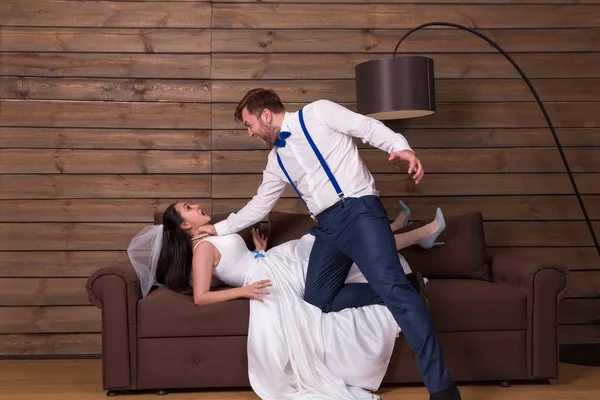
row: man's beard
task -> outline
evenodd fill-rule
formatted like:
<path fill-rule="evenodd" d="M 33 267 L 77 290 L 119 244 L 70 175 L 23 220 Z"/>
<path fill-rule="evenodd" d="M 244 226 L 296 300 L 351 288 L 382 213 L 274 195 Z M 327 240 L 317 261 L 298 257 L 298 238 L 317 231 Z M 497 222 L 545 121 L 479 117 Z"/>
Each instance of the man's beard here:
<path fill-rule="evenodd" d="M 265 134 L 262 138 L 268 148 L 273 148 L 274 144 L 275 141 L 278 136 L 278 130 L 275 126 L 270 126 L 260 121 L 260 124 L 262 129 Z"/>

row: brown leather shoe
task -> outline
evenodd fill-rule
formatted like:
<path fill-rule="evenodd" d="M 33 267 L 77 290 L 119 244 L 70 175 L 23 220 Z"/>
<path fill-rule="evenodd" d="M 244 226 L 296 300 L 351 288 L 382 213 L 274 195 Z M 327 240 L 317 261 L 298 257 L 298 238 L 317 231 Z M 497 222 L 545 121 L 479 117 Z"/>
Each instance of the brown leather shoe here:
<path fill-rule="evenodd" d="M 430 395 L 430 400 L 462 400 L 461 394 L 456 386 L 453 386 L 453 387 L 434 393 Z"/>

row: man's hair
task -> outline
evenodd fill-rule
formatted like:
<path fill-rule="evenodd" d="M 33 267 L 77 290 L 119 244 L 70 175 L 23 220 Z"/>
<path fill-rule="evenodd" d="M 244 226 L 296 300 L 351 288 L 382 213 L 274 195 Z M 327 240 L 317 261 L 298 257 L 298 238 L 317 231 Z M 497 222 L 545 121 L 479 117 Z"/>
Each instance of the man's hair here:
<path fill-rule="evenodd" d="M 247 93 L 238 104 L 235 111 L 235 119 L 240 122 L 243 122 L 242 111 L 245 107 L 248 112 L 255 115 L 258 119 L 265 108 L 274 113 L 279 113 L 285 110 L 282 101 L 274 90 L 261 88 L 256 88 L 248 91 Z"/>

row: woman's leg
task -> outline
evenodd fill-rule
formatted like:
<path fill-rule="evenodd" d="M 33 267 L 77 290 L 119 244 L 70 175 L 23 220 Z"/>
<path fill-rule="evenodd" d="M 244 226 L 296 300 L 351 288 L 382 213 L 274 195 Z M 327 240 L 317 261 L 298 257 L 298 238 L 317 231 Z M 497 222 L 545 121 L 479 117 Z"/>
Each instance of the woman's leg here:
<path fill-rule="evenodd" d="M 390 225 L 392 232 L 394 232 L 402 228 L 406 222 L 408 218 L 407 212 L 408 208 L 407 209 L 405 205 L 404 208 L 402 202 L 400 208 L 401 208 L 399 213 L 395 220 Z"/>
<path fill-rule="evenodd" d="M 405 233 L 395 234 L 394 237 L 396 245 L 396 249 L 399 250 L 419 243 L 426 239 L 437 232 L 440 226 L 439 222 L 435 220 L 421 227 Z"/>

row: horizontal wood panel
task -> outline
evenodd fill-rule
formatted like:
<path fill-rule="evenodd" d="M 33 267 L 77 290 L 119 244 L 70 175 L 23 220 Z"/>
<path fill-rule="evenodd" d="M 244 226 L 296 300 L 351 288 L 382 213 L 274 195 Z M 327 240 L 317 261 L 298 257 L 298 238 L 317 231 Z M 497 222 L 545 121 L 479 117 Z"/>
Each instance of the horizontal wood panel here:
<path fill-rule="evenodd" d="M 211 135 L 210 130 L 204 129 L 190 130 L 130 129 L 82 128 L 0 127 L 0 148 L 24 148 L 77 149 L 136 149 L 157 150 L 161 149 L 180 150 L 209 150 L 211 146 Z"/>
<path fill-rule="evenodd" d="M 84 28 L 17 28 L 5 27 L 0 29 L 0 51 L 29 52 L 108 52 L 147 53 L 210 53 L 211 39 L 211 31 L 207 29 L 136 29 Z"/>
<path fill-rule="evenodd" d="M 139 198 L 205 198 L 211 196 L 211 176 L 207 174 L 169 175 L 63 175 L 0 175 L 0 185 L 3 189 L 0 193 L 0 199 L 52 199 L 75 198 L 96 198 L 100 199 Z"/>
<path fill-rule="evenodd" d="M 79 199 L 75 200 L 0 200 L 0 222 L 147 222 L 155 212 L 162 212 L 175 199 Z M 555 196 L 527 196 L 466 196 L 444 197 L 416 197 L 404 201 L 411 209 L 413 219 L 429 219 L 437 207 L 441 207 L 447 217 L 480 210 L 486 220 L 575 220 L 584 219 L 575 195 Z M 600 196 L 582 196 L 588 213 L 591 219 L 600 219 Z M 279 205 L 290 212 L 303 206 L 290 187 L 284 193 L 286 204 Z M 212 202 L 219 203 L 224 200 L 216 199 L 178 199 L 198 205 L 208 214 L 212 214 Z M 390 217 L 394 216 L 400 211 L 397 198 L 382 197 L 382 201 Z M 236 202 L 225 201 L 232 207 L 241 208 L 256 191 L 254 186 L 254 191 L 248 190 L 248 195 Z M 217 213 L 236 211 L 228 209 Z"/>
<path fill-rule="evenodd" d="M 199 129 L 211 127 L 211 105 L 199 103 L 127 102 L 56 101 L 44 100 L 0 100 L 0 122 L 1 126 L 83 127 L 146 128 L 170 128 Z"/>
<path fill-rule="evenodd" d="M 466 196 L 444 197 L 417 197 L 404 199 L 404 203 L 411 209 L 411 220 L 433 219 L 437 207 L 441 208 L 446 218 L 475 211 L 481 212 L 485 220 L 583 220 L 584 218 L 575 195 L 561 196 L 538 196 L 527 195 L 523 196 Z M 295 194 L 289 185 L 284 196 L 288 198 L 278 200 L 277 207 L 278 211 L 305 213 L 305 207 Z M 256 186 L 253 192 L 249 190 L 249 195 L 244 198 L 233 200 L 217 199 L 213 200 L 215 210 L 220 213 L 227 212 L 235 212 L 243 207 L 256 192 Z M 600 219 L 600 196 L 583 196 L 584 202 L 590 219 Z M 397 198 L 383 197 L 381 199 L 390 219 L 394 218 L 400 211 Z M 5 222 L 19 218 L 29 218 L 29 212 L 25 212 L 22 216 L 14 212 L 7 212 L 9 218 L 5 218 Z M 381 195 L 385 188 L 378 186 Z M 2 201 L 0 205 L 6 204 Z"/>
<path fill-rule="evenodd" d="M 158 80 L 136 79 L 61 78 L 45 77 L 14 77 L 0 77 L 0 98 L 23 99 L 67 100 L 136 101 L 170 101 L 193 102 L 210 102 L 211 95 L 209 82 L 200 80 Z M 586 86 L 581 84 L 582 89 Z M 592 82 L 587 84 L 593 86 Z"/>
<path fill-rule="evenodd" d="M 100 333 L 94 334 L 53 334 L 49 335 L 43 334 L 8 334 L 0 335 L 0 356 L 49 355 L 97 355 L 102 353 L 102 336 Z"/>
<path fill-rule="evenodd" d="M 67 173 L 106 173 L 129 174 L 138 173 L 142 174 L 163 173 L 209 173 L 211 169 L 211 152 L 151 150 L 83 150 L 5 149 L 0 151 L 0 173 L 37 173 L 42 174 Z M 21 161 L 28 160 L 27 164 Z"/>
<path fill-rule="evenodd" d="M 434 7 L 439 4 L 489 4 L 490 0 L 421 0 L 419 4 L 428 4 Z M 532 4 L 597 4 L 597 0 L 528 0 L 527 3 Z M 381 0 L 311 0 L 311 3 L 323 3 L 327 4 L 334 3 L 355 3 L 378 4 L 384 2 Z M 260 3 L 298 3 L 298 0 L 261 0 Z M 415 3 L 415 0 L 385 0 L 385 3 L 396 4 Z M 522 0 L 495 0 L 494 4 L 507 4 L 522 3 Z M 251 0 L 226 0 L 227 3 L 251 3 Z M 169 1 L 179 1 L 177 0 L 166 0 Z"/>
<path fill-rule="evenodd" d="M 193 130 L 128 129 L 80 128 L 8 127 L 0 127 L 0 148 L 43 148 L 66 149 L 136 149 L 209 150 L 211 146 L 210 130 L 203 129 Z"/>
<path fill-rule="evenodd" d="M 309 8 L 302 4 L 281 4 L 276 7 L 268 4 L 237 4 L 215 3 L 213 9 L 212 28 L 300 28 L 304 29 L 321 28 L 410 28 L 426 22 L 441 20 L 481 28 L 570 28 L 596 26 L 600 25 L 600 6 L 592 5 L 562 6 L 559 13 L 554 5 L 524 5 L 520 4 L 500 5 L 493 4 L 479 5 L 466 5 L 386 4 L 313 4 Z"/>
<path fill-rule="evenodd" d="M 484 229 L 487 244 L 491 246 L 593 246 L 591 235 L 584 221 L 565 221 L 557 222 L 553 221 L 535 222 L 531 221 L 497 222 L 484 222 Z M 596 221 L 592 223 L 595 232 L 600 232 L 600 222 Z"/>
<path fill-rule="evenodd" d="M 600 297 L 600 269 L 595 271 L 570 271 L 570 287 L 566 295 L 566 298 L 593 298 Z M 598 232 L 598 224 L 595 224 L 596 231 Z"/>
<path fill-rule="evenodd" d="M 474 127 L 493 128 L 503 127 L 526 128 L 547 126 L 547 123 L 537 103 L 532 102 L 526 103 L 493 103 L 437 103 L 437 113 L 425 118 L 410 120 L 400 120 L 396 123 L 389 123 L 390 128 L 396 126 L 400 127 L 441 128 L 450 126 L 454 128 L 470 128 Z M 583 127 L 588 128 L 600 126 L 600 102 L 546 102 L 544 106 L 552 121 L 554 127 Z M 596 115 L 597 112 L 598 118 L 589 114 Z"/>
<path fill-rule="evenodd" d="M 126 250 L 132 238 L 150 223 L 30 223 L 26 224 L 12 223 L 0 223 L 0 250 L 32 250 L 36 251 L 47 250 L 91 250 L 95 251 L 104 250 Z M 30 240 L 23 240 L 26 236 Z"/>
<path fill-rule="evenodd" d="M 163 211 L 177 200 L 171 199 L 79 199 L 77 200 L 0 200 L 0 222 L 7 222 L 133 222 L 144 222 L 151 221 L 154 213 Z M 207 213 L 211 215 L 212 199 L 186 199 L 182 198 L 176 201 L 186 201 L 193 204 L 197 204 Z"/>
<path fill-rule="evenodd" d="M 586 324 L 591 323 L 596 324 L 600 324 L 600 298 L 595 299 L 564 299 L 559 305 L 559 324 Z"/>
<path fill-rule="evenodd" d="M 562 325 L 558 327 L 559 339 L 559 344 L 579 344 L 600 343 L 600 324 L 584 324 L 580 325 Z"/>
<path fill-rule="evenodd" d="M 478 196 L 436 197 L 424 197 L 407 199 L 405 202 L 412 212 L 411 219 L 433 219 L 436 207 L 440 207 L 446 217 L 460 215 L 475 211 L 481 212 L 485 220 L 585 220 L 575 195 L 557 196 L 537 196 L 527 195 L 525 196 Z M 583 196 L 583 201 L 590 219 L 600 220 L 600 196 Z M 399 213 L 400 209 L 396 198 L 383 198 L 382 201 L 389 215 L 393 217 Z"/>
<path fill-rule="evenodd" d="M 34 306 L 38 305 L 53 306 L 89 305 L 88 296 L 86 290 L 86 285 L 87 279 L 83 278 L 0 278 L 0 306 Z"/>
<path fill-rule="evenodd" d="M 408 31 L 407 29 L 342 29 L 330 30 L 325 34 L 321 29 L 213 29 L 212 34 L 212 52 L 244 53 L 251 52 L 283 52 L 288 53 L 337 52 L 358 53 L 362 52 L 391 54 L 397 43 Z M 509 54 L 521 52 L 578 52 L 597 51 L 600 38 L 600 29 L 591 27 L 586 29 L 518 29 L 496 30 L 477 29 L 480 33 L 486 36 L 503 48 Z M 457 29 L 433 27 L 411 34 L 410 38 L 402 42 L 399 52 L 497 52 L 497 50 L 479 37 Z"/>
<path fill-rule="evenodd" d="M 50 277 L 77 277 L 86 278 L 92 273 L 99 268 L 119 263 L 123 261 L 127 261 L 128 257 L 125 251 L 54 251 L 36 252 L 32 251 L 16 252 L 8 252 L 0 252 L 0 277 L 5 278 L 27 278 Z M 152 223 L 152 217 L 149 215 L 147 223 Z"/>
<path fill-rule="evenodd" d="M 5 0 L 0 5 L 0 25 L 11 26 L 106 27 L 188 28 L 203 28 L 211 26 L 211 5 L 207 2 L 182 2 L 160 1 L 145 2 L 127 1 L 87 1 L 76 3 L 72 1 L 50 0 Z"/>
<path fill-rule="evenodd" d="M 8 251 L 27 250 L 39 251 L 46 250 L 125 250 L 133 237 L 148 224 L 141 223 L 0 223 L 0 250 Z M 529 246 L 593 246 L 592 239 L 584 221 L 488 221 L 484 222 L 486 241 L 489 246 Z M 593 225 L 596 232 L 600 232 L 600 222 L 595 221 Z M 30 240 L 22 240 L 25 236 Z"/>
<path fill-rule="evenodd" d="M 104 77 L 127 78 L 161 78 L 172 79 L 176 78 L 199 79 L 208 79 L 210 75 L 211 56 L 206 54 L 131 54 L 127 53 L 119 54 L 95 53 L 1 53 L 0 75 L 64 77 Z"/>
<path fill-rule="evenodd" d="M 212 82 L 212 102 L 232 102 L 236 103 L 241 100 L 247 91 L 258 86 L 265 86 L 276 91 L 284 103 L 306 103 L 325 98 L 332 101 L 343 103 L 352 103 L 356 101 L 356 91 L 354 79 L 344 80 L 275 80 L 263 83 L 250 80 L 217 80 Z M 494 102 L 517 101 L 535 101 L 534 97 L 523 79 L 436 79 L 435 84 L 435 94 L 437 102 L 490 101 Z M 554 101 L 595 101 L 600 100 L 600 79 L 532 79 L 531 83 L 543 102 Z M 15 78 L 11 78 L 12 82 L 10 92 L 6 96 L 15 97 L 21 93 L 21 89 L 16 87 Z"/>
<path fill-rule="evenodd" d="M 556 142 L 549 127 L 542 128 L 494 128 L 472 129 L 435 129 L 420 128 L 404 129 L 400 131 L 414 148 L 425 147 L 435 147 L 439 148 L 452 147 L 471 148 L 484 147 L 532 147 L 541 146 L 556 147 Z M 583 146 L 596 147 L 600 146 L 600 136 L 597 128 L 555 128 L 561 146 Z M 217 137 L 215 132 L 212 142 L 216 143 Z"/>
<path fill-rule="evenodd" d="M 101 310 L 92 306 L 58 306 L 54 307 L 0 307 L 0 334 L 29 333 L 97 333 L 101 332 Z"/>
<path fill-rule="evenodd" d="M 565 171 L 558 149 L 546 148 L 534 148 L 518 149 L 420 149 L 417 154 L 426 173 L 495 173 L 558 172 Z M 212 173 L 261 173 L 265 168 L 267 161 L 267 151 L 252 150 L 254 151 L 212 151 Z M 600 148 L 564 148 L 572 172 L 600 172 Z M 389 173 L 393 172 L 406 173 L 407 167 L 406 163 L 389 162 L 386 153 L 379 150 L 362 149 L 359 153 L 367 167 L 373 173 Z"/>
<path fill-rule="evenodd" d="M 600 265 L 600 257 L 594 247 L 571 247 L 569 248 L 563 247 L 488 247 L 488 254 L 492 256 L 499 254 L 513 254 L 528 257 L 532 257 L 552 263 L 558 261 L 564 263 L 572 271 L 594 269 L 598 269 Z"/>
<path fill-rule="evenodd" d="M 428 128 L 408 128 L 398 130 L 408 141 L 413 149 L 432 147 L 437 148 L 470 148 L 493 147 L 556 147 L 554 138 L 549 128 L 468 128 L 460 129 Z M 247 130 L 238 129 L 212 130 L 211 141 L 211 150 L 265 150 L 264 142 L 248 136 Z M 597 128 L 555 128 L 561 146 L 600 146 L 600 136 Z M 25 147 L 17 145 L 19 139 L 9 135 L 9 141 L 5 142 L 4 147 Z M 354 142 L 360 148 L 374 148 L 368 144 L 356 138 Z M 2 128 L 0 128 L 0 136 L 7 136 L 2 134 Z M 56 147 L 46 145 L 43 147 Z"/>
<path fill-rule="evenodd" d="M 574 192 L 567 174 L 438 174 L 426 174 L 423 179 L 417 186 L 409 176 L 402 174 L 374 174 L 376 186 L 382 196 L 459 196 L 482 195 L 548 195 L 569 194 L 574 196 Z M 231 175 L 212 174 L 212 197 L 220 199 L 225 198 L 235 198 L 250 199 L 255 193 L 262 180 L 262 174 Z M 600 194 L 600 174 L 576 174 L 575 181 L 581 194 Z M 289 186 L 282 196 L 289 197 L 294 197 L 295 193 Z"/>
<path fill-rule="evenodd" d="M 437 103 L 436 108 L 436 113 L 425 118 L 420 118 L 392 121 L 385 123 L 389 127 L 400 132 L 408 128 L 520 128 L 530 128 L 549 127 L 537 102 L 516 103 L 512 102 L 507 103 L 487 102 L 483 103 L 467 102 L 456 102 L 454 103 Z M 600 102 L 546 102 L 544 106 L 552 121 L 553 127 L 568 127 L 591 128 L 600 126 Z M 212 127 L 216 129 L 239 129 L 244 126 L 233 118 L 233 113 L 236 105 L 228 103 L 212 103 Z M 304 104 L 288 103 L 286 107 L 288 111 L 294 112 L 301 108 Z M 352 103 L 339 103 L 350 111 L 356 111 L 356 105 Z"/>
<path fill-rule="evenodd" d="M 389 58 L 391 54 L 291 54 L 233 54 L 217 53 L 212 55 L 211 74 L 212 79 L 254 79 L 258 80 L 277 79 L 353 79 L 355 75 L 355 65 L 374 59 Z M 600 53 L 530 53 L 510 55 L 529 78 L 600 78 L 600 70 L 596 67 L 600 62 Z M 487 78 L 521 78 L 517 70 L 500 54 L 425 54 L 418 54 L 434 59 L 435 79 Z"/>

